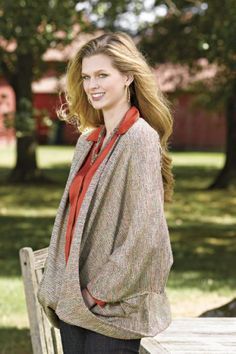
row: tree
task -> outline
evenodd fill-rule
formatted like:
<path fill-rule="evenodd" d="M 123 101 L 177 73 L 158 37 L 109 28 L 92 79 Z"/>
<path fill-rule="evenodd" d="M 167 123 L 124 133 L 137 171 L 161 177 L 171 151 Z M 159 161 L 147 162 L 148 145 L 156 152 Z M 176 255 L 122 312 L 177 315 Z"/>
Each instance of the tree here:
<path fill-rule="evenodd" d="M 218 72 L 213 82 L 205 87 L 205 96 L 210 94 L 211 101 L 215 106 L 220 104 L 223 105 L 227 122 L 226 157 L 223 168 L 209 188 L 223 188 L 236 183 L 236 75 L 236 42 L 235 38 L 236 28 L 236 8 L 234 0 L 227 0 L 223 2 L 210 0 L 206 1 L 194 0 L 166 0 L 166 2 L 160 1 L 156 1 L 155 6 L 166 5 L 166 14 L 154 24 L 139 32 L 139 34 L 142 38 L 141 44 L 144 51 L 148 52 L 154 62 L 175 62 L 187 64 L 192 68 L 197 70 L 197 63 L 198 59 L 205 58 L 211 63 L 217 64 Z"/>
<path fill-rule="evenodd" d="M 104 29 L 123 30 L 134 36 L 143 52 L 148 54 L 153 64 L 167 62 L 187 64 L 191 70 L 195 72 L 202 69 L 198 64 L 198 59 L 207 59 L 209 63 L 217 65 L 218 71 L 214 81 L 198 83 L 195 87 L 195 92 L 198 93 L 204 89 L 204 101 L 213 104 L 216 110 L 217 106 L 224 109 L 227 122 L 226 155 L 224 167 L 209 188 L 224 188 L 236 182 L 236 106 L 235 102 L 236 90 L 236 53 L 236 42 L 235 38 L 236 28 L 236 11 L 235 0 L 227 0 L 223 2 L 216 0 L 162 0 L 144 1 L 120 0 L 115 2 L 104 0 L 94 0 L 92 5 L 85 7 L 90 20 Z"/>
<path fill-rule="evenodd" d="M 41 74 L 46 70 L 46 64 L 41 58 L 48 48 L 59 48 L 63 49 L 65 45 L 70 43 L 76 34 L 74 25 L 79 25 L 79 31 L 95 30 L 97 24 L 88 21 L 85 10 L 89 9 L 99 22 L 103 17 L 108 21 L 117 16 L 119 11 L 124 12 L 129 6 L 129 2 L 123 0 L 115 2 L 98 1 L 94 0 L 94 2 L 70 0 L 66 1 L 52 0 L 48 1 L 24 0 L 14 1 L 0 0 L 0 72 L 14 89 L 16 100 L 15 126 L 17 139 L 16 164 L 10 175 L 10 181 L 17 182 L 42 181 L 43 176 L 37 165 L 36 155 L 35 122 L 35 111 L 32 104 L 32 92 L 31 85 L 34 80 L 41 77 Z M 109 8 L 108 14 L 106 13 L 107 3 Z M 142 2 L 138 0 L 137 4 Z"/>
<path fill-rule="evenodd" d="M 36 157 L 36 150 L 35 127 L 34 110 L 32 104 L 32 92 L 31 85 L 33 80 L 39 77 L 46 68 L 42 56 L 48 48 L 53 48 L 65 45 L 72 41 L 74 24 L 80 24 L 80 29 L 86 29 L 86 25 L 82 22 L 82 14 L 76 11 L 76 0 L 70 0 L 66 1 L 52 0 L 48 1 L 24 0 L 14 1 L 0 0 L 0 53 L 1 57 L 0 64 L 0 71 L 8 81 L 15 91 L 16 101 L 16 107 L 15 126 L 17 138 L 17 155 L 16 164 L 9 178 L 13 181 L 27 182 L 40 180 L 42 176 L 37 164 Z"/>

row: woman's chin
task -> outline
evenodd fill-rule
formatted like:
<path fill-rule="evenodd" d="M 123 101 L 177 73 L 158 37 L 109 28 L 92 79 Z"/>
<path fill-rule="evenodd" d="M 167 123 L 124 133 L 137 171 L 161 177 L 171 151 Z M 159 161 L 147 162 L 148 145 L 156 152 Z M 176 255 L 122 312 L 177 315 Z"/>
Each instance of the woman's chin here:
<path fill-rule="evenodd" d="M 101 110 L 105 109 L 110 105 L 106 102 L 107 103 L 103 102 L 93 102 L 93 105 L 94 109 Z"/>
<path fill-rule="evenodd" d="M 104 105 L 103 101 L 102 103 L 101 101 L 103 100 L 99 101 L 93 101 L 92 104 L 94 108 L 100 107 Z"/>

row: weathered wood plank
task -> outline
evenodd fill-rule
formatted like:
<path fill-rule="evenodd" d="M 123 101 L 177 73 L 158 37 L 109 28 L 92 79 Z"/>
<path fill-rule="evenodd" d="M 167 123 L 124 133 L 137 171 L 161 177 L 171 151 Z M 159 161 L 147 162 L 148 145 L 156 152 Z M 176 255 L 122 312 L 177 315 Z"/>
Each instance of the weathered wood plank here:
<path fill-rule="evenodd" d="M 62 344 L 61 339 L 61 337 L 59 329 L 55 328 L 52 328 L 52 335 L 54 346 L 54 350 L 55 354 L 62 354 L 63 352 Z"/>
<path fill-rule="evenodd" d="M 204 354 L 213 353 L 236 354 L 236 318 L 217 318 L 186 318 L 174 319 L 168 328 L 153 338 L 146 338 L 142 339 L 142 345 L 147 352 L 143 351 L 143 353 L 155 353 L 154 349 L 156 344 L 158 354 L 159 353 L 184 354 L 199 353 Z"/>
<path fill-rule="evenodd" d="M 149 338 L 142 338 L 140 348 L 139 354 L 166 354 L 171 353 L 166 349 L 153 338 L 151 337 Z"/>
<path fill-rule="evenodd" d="M 45 314 L 42 308 L 38 302 L 38 306 L 40 307 L 40 316 L 38 320 L 42 324 L 44 336 L 42 339 L 45 343 L 45 345 L 47 349 L 47 353 L 50 354 L 55 354 L 55 349 L 53 339 L 51 333 L 52 327 Z M 38 290 L 38 286 L 42 278 L 43 274 L 43 269 L 37 269 L 35 271 L 37 282 L 37 288 Z"/>
<path fill-rule="evenodd" d="M 41 318 L 41 312 L 38 304 L 37 295 L 37 282 L 36 275 L 34 269 L 34 256 L 33 252 L 31 248 L 24 248 L 20 250 L 20 260 L 23 279 L 26 301 L 27 308 L 30 327 L 31 339 L 34 354 L 47 354 L 48 352 L 45 341 L 43 340 L 44 336 L 44 329 L 42 323 L 39 319 Z"/>
<path fill-rule="evenodd" d="M 31 248 L 21 248 L 19 253 L 25 292 L 26 301 L 30 326 L 31 340 L 33 351 L 34 354 L 61 354 L 63 353 L 60 335 L 59 331 L 52 327 L 38 301 L 37 297 L 38 285 L 41 280 L 43 274 L 43 270 L 48 252 L 48 247 L 34 252 Z"/>
<path fill-rule="evenodd" d="M 44 268 L 45 263 L 48 253 L 48 248 L 43 248 L 45 249 L 38 250 L 33 252 L 34 256 L 35 270 Z"/>

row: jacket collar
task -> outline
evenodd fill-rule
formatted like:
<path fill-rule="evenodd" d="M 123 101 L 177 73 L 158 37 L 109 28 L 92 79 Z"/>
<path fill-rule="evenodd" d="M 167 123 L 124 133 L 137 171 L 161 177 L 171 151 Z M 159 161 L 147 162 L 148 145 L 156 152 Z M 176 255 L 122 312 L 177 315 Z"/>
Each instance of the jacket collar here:
<path fill-rule="evenodd" d="M 134 123 L 139 117 L 140 116 L 139 111 L 135 106 L 132 106 L 126 113 L 123 119 L 117 132 L 118 135 L 124 134 Z M 104 125 L 102 125 L 93 130 L 92 133 L 87 136 L 86 140 L 91 141 L 97 141 L 98 139 L 99 134 Z"/>

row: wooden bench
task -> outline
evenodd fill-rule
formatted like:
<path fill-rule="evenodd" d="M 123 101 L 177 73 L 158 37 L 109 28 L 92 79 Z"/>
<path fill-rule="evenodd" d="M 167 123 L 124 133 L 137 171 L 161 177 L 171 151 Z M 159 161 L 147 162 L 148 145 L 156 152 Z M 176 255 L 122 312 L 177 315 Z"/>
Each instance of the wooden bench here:
<path fill-rule="evenodd" d="M 48 248 L 41 249 L 33 252 L 32 248 L 26 247 L 19 250 L 22 275 L 23 279 L 25 294 L 27 308 L 30 328 L 31 340 L 33 351 L 34 354 L 63 354 L 60 334 L 59 330 L 51 325 L 38 301 L 37 296 L 38 285 L 42 277 L 45 262 L 48 252 Z"/>
<path fill-rule="evenodd" d="M 226 354 L 236 353 L 236 318 L 179 318 L 173 320 L 170 326 L 164 331 L 154 337 L 142 338 L 140 349 L 140 354 L 211 354 L 215 354 L 219 353 Z M 41 279 L 48 249 L 46 248 L 35 251 L 28 247 L 20 249 L 20 260 L 24 285 L 30 328 L 31 340 L 34 354 L 62 354 L 63 352 L 61 343 L 60 332 L 57 328 L 52 327 L 41 307 L 37 299 L 37 293 L 38 285 Z"/>

